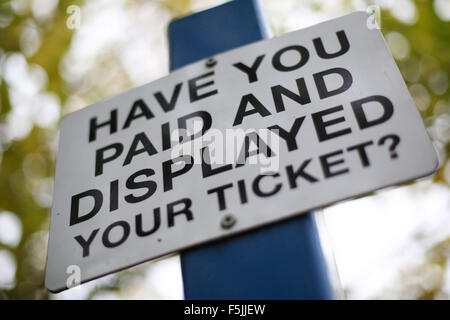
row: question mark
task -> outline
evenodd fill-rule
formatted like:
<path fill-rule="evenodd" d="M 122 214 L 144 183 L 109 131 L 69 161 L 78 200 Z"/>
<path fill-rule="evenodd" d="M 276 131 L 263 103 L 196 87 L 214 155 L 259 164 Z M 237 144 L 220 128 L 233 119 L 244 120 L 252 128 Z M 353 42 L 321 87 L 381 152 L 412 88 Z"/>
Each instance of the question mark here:
<path fill-rule="evenodd" d="M 389 147 L 390 157 L 393 159 L 398 157 L 398 155 L 395 150 L 400 141 L 400 139 L 397 135 L 392 134 L 384 136 L 378 141 L 378 145 L 384 145 L 387 139 L 392 141 Z"/>

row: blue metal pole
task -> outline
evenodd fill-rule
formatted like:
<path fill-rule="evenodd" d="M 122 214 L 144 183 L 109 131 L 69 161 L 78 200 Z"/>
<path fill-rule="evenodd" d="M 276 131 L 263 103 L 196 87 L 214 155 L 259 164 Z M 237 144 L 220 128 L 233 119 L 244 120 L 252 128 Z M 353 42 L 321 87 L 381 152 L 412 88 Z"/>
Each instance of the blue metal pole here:
<path fill-rule="evenodd" d="M 185 299 L 334 299 L 334 294 L 327 269 L 327 265 L 321 246 L 317 224 L 313 213 L 308 213 L 301 216 L 239 235 L 187 250 L 181 253 L 181 264 L 183 276 Z M 269 37 L 270 32 L 261 10 L 259 0 L 236 0 L 171 22 L 169 26 L 170 64 L 171 71 L 195 61 L 206 58 L 221 52 Z"/>

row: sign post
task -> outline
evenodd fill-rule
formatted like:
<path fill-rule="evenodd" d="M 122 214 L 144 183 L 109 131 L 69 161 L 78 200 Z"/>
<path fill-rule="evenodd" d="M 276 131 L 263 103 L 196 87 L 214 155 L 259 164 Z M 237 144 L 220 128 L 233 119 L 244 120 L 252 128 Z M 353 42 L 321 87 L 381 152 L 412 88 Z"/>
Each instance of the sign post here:
<path fill-rule="evenodd" d="M 185 299 L 334 299 L 335 294 L 330 277 L 337 276 L 327 272 L 327 263 L 321 247 L 318 228 L 314 213 L 310 212 L 301 216 L 240 235 L 236 237 L 225 239 L 181 252 L 181 261 Z M 263 14 L 258 0 L 236 0 L 174 21 L 169 25 L 170 66 L 173 70 L 195 61 L 213 56 L 217 53 L 270 37 L 270 30 Z"/>

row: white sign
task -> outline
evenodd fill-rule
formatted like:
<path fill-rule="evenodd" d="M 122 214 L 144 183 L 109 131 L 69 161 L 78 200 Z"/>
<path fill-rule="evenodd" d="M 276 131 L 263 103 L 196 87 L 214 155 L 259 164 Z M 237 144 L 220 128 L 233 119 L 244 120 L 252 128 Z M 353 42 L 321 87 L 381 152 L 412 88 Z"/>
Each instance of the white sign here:
<path fill-rule="evenodd" d="M 412 99 L 379 30 L 367 26 L 369 14 L 358 12 L 273 39 L 259 42 L 220 54 L 211 59 L 194 63 L 152 83 L 137 88 L 69 115 L 62 121 L 57 161 L 46 274 L 46 288 L 55 291 L 185 248 L 297 215 L 309 210 L 431 174 L 438 168 L 437 158 Z M 81 279 L 73 281 L 74 273 L 73 269 Z"/>

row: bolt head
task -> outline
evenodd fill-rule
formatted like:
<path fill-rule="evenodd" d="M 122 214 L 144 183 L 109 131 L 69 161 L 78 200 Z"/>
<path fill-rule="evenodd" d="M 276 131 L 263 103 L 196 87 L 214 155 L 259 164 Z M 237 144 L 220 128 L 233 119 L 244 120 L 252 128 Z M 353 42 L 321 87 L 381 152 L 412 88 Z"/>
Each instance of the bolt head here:
<path fill-rule="evenodd" d="M 210 68 L 216 65 L 217 64 L 217 60 L 213 59 L 215 58 L 210 58 L 208 59 L 207 59 L 205 64 L 206 66 L 206 67 Z"/>
<path fill-rule="evenodd" d="M 229 214 L 228 214 L 224 216 L 221 221 L 221 227 L 224 229 L 228 229 L 232 228 L 235 224 L 237 220 L 236 219 L 233 215 Z"/>

